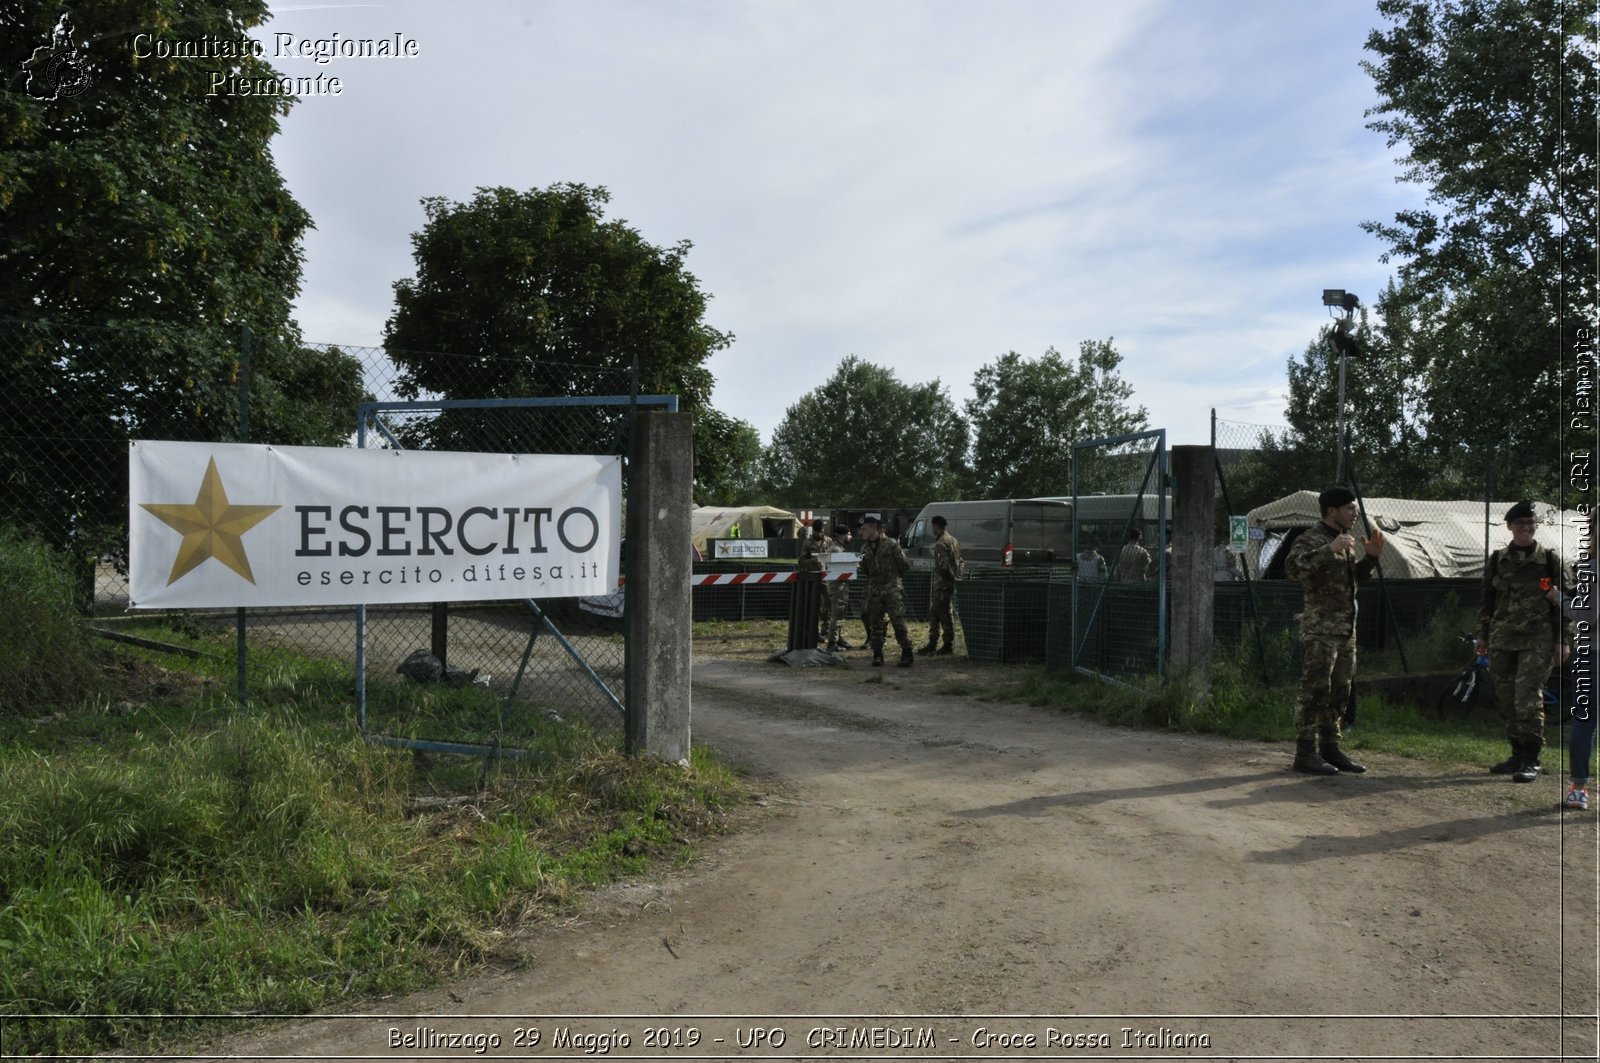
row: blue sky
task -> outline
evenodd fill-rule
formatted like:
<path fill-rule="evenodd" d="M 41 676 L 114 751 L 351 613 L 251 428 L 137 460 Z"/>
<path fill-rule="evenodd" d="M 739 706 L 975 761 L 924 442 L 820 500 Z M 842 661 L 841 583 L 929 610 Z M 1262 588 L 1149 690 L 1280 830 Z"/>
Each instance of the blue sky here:
<path fill-rule="evenodd" d="M 297 316 L 308 341 L 378 345 L 396 281 L 412 273 L 410 236 L 423 225 L 422 196 L 467 200 L 478 186 L 542 187 L 560 180 L 607 186 L 611 211 L 658 245 L 693 241 L 687 264 L 711 296 L 707 321 L 738 338 L 712 360 L 717 408 L 753 423 L 766 440 L 790 404 L 825 381 L 848 354 L 888 367 L 908 383 L 939 379 L 958 403 L 970 397 L 973 372 L 1007 351 L 1074 353 L 1080 340 L 1114 337 L 1135 399 L 1174 443 L 1206 442 L 1211 407 L 1225 420 L 1281 422 L 1288 362 L 1326 320 L 1320 290 L 1342 286 L 1370 300 L 1394 271 L 1358 224 L 1421 202 L 1421 190 L 1397 183 L 1396 151 L 1364 126 L 1376 96 L 1359 63 L 1378 17 L 1371 3 L 1294 0 L 1133 0 L 1124 3 L 777 0 L 511 0 L 465 4 L 273 5 L 274 17 L 256 37 L 415 38 L 413 59 L 269 59 L 285 75 L 337 74 L 341 95 L 305 97 L 286 118 L 273 150 L 291 191 L 314 217 Z"/>

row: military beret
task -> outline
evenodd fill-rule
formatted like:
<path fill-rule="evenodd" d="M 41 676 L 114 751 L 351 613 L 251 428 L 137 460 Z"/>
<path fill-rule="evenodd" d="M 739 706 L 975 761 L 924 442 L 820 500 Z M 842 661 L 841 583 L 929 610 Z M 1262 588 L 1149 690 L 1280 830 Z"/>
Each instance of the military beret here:
<path fill-rule="evenodd" d="M 1330 508 L 1338 508 L 1356 501 L 1356 496 L 1350 489 L 1342 486 L 1335 486 L 1323 491 L 1318 497 L 1319 510 L 1324 513 Z"/>
<path fill-rule="evenodd" d="M 832 534 L 837 535 L 843 535 L 850 534 L 848 526 L 844 524 L 835 524 L 832 530 Z"/>
<path fill-rule="evenodd" d="M 1530 500 L 1522 500 L 1510 508 L 1505 514 L 1504 519 L 1507 524 L 1517 520 L 1535 518 L 1535 513 Z"/>

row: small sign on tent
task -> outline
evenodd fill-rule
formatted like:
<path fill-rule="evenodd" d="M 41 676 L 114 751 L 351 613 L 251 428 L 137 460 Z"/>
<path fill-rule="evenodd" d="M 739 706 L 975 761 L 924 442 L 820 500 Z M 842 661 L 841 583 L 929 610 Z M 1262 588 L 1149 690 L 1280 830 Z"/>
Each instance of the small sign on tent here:
<path fill-rule="evenodd" d="M 731 559 L 764 559 L 768 557 L 768 542 L 764 539 L 719 539 L 714 541 L 714 558 L 718 560 Z"/>

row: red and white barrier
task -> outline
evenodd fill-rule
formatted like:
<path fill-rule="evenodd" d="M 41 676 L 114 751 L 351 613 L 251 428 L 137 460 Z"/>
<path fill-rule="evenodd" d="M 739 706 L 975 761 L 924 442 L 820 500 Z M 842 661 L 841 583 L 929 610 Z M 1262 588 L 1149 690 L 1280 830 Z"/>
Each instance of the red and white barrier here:
<path fill-rule="evenodd" d="M 793 582 L 798 579 L 800 572 L 756 572 L 721 574 L 704 574 L 691 577 L 691 586 L 717 586 L 751 584 L 772 584 Z M 851 579 L 854 573 L 850 571 L 832 573 L 822 573 L 822 580 L 827 581 L 838 581 Z"/>
<path fill-rule="evenodd" d="M 755 572 L 695 575 L 691 577 L 691 586 L 719 586 L 776 584 L 794 582 L 799 578 L 800 572 Z M 848 571 L 821 573 L 824 582 L 851 580 L 856 573 Z M 619 577 L 618 584 L 619 588 L 625 583 L 625 579 Z"/>

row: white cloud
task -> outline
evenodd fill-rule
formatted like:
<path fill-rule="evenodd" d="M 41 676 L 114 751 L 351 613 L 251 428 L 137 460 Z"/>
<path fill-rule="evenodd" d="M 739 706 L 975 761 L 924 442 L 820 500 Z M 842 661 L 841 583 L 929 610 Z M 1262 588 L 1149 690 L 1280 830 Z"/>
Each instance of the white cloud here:
<path fill-rule="evenodd" d="M 959 402 L 978 367 L 1008 350 L 1076 352 L 1079 340 L 1116 336 L 1136 398 L 1176 443 L 1205 440 L 1211 406 L 1245 420 L 1281 421 L 1284 367 L 1321 325 L 1320 288 L 1341 285 L 1371 298 L 1391 272 L 1357 222 L 1390 216 L 1412 194 L 1394 185 L 1393 151 L 1362 125 L 1372 89 L 1356 65 L 1373 15 L 1368 7 L 1225 0 L 1108 5 L 1086 2 L 652 2 L 552 0 L 448 7 L 417 4 L 280 12 L 266 32 L 416 37 L 420 59 L 336 61 L 345 94 L 304 100 L 287 118 L 276 151 L 292 191 L 316 218 L 298 312 L 307 339 L 375 344 L 392 306 L 392 282 L 411 273 L 409 236 L 422 225 L 421 196 L 466 197 L 483 184 L 530 188 L 567 180 L 608 186 L 612 211 L 659 245 L 692 239 L 689 266 L 712 296 L 708 319 L 738 340 L 712 360 L 718 407 L 769 434 L 787 407 L 851 353 L 892 368 L 904 380 L 942 379 Z M 278 62 L 285 73 L 306 74 L 309 62 Z"/>

